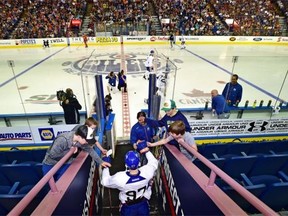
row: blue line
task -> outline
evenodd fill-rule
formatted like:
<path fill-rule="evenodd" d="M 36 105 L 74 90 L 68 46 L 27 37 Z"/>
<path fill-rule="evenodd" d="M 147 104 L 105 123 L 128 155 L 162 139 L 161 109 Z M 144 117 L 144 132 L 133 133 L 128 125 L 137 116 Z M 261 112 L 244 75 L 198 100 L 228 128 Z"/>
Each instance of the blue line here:
<path fill-rule="evenodd" d="M 244 79 L 239 76 L 239 80 L 241 80 L 251 86 L 255 88 L 261 92 L 265 94 L 266 94 L 274 99 L 278 100 L 279 99 L 278 97 L 263 89 L 248 81 Z M 212 62 L 205 58 L 200 56 L 195 53 L 193 53 L 193 52 L 186 49 L 186 51 L 195 56 L 205 61 L 219 69 L 227 73 L 228 74 L 232 75 L 233 73 Z"/>
<path fill-rule="evenodd" d="M 17 78 L 22 75 L 24 74 L 35 67 L 42 63 L 53 56 L 57 54 L 66 48 L 67 48 L 67 46 L 58 51 L 43 59 L 31 66 L 25 70 L 23 71 L 11 78 L 1 84 L 0 83 L 0 88 L 7 84 L 16 78 Z"/>

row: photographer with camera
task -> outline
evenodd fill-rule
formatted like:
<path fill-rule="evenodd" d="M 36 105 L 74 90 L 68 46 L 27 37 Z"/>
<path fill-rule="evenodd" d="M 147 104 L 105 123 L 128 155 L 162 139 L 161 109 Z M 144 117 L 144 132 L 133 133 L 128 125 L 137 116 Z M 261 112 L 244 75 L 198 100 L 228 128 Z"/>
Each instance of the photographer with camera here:
<path fill-rule="evenodd" d="M 82 108 L 82 107 L 78 101 L 71 88 L 68 88 L 67 87 L 66 92 L 62 91 L 58 91 L 57 94 L 57 98 L 59 101 L 59 102 L 63 109 L 64 113 L 65 123 L 68 124 L 79 124 L 80 118 L 79 110 L 83 109 Z"/>

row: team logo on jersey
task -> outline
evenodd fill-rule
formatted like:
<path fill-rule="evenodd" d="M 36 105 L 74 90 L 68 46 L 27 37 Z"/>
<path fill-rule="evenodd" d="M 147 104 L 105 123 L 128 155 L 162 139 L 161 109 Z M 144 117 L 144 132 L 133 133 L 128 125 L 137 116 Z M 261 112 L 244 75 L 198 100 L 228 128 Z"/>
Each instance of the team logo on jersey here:
<path fill-rule="evenodd" d="M 93 55 L 89 57 L 84 57 L 73 62 L 71 61 L 62 62 L 63 70 L 69 73 L 79 75 L 83 73 L 86 75 L 107 74 L 112 71 L 117 72 L 122 68 L 121 65 L 125 64 L 127 69 L 127 74 L 140 74 L 145 73 L 146 70 L 145 63 L 148 53 L 130 53 L 123 55 L 116 53 L 109 54 L 101 54 Z M 157 56 L 154 60 L 157 71 L 165 70 L 166 66 L 166 58 L 161 56 Z"/>

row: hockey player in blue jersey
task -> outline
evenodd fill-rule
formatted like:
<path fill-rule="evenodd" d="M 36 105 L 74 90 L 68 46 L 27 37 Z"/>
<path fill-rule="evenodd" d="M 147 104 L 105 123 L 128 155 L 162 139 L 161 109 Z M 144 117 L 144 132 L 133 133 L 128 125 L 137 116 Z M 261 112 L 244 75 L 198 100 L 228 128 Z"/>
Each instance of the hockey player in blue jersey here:
<path fill-rule="evenodd" d="M 139 154 L 135 151 L 128 151 L 125 156 L 125 164 L 129 171 L 120 171 L 110 177 L 109 169 L 104 168 L 102 174 L 101 182 L 103 186 L 111 188 L 115 188 L 120 191 L 119 198 L 121 203 L 120 208 L 120 215 L 127 216 L 149 215 L 149 205 L 148 200 L 150 199 L 152 192 L 150 183 L 158 166 L 158 162 L 151 152 L 150 152 L 148 147 L 146 141 L 138 143 L 137 149 L 141 154 L 145 154 L 148 161 L 147 164 L 139 168 L 138 167 L 140 163 L 140 158 Z"/>

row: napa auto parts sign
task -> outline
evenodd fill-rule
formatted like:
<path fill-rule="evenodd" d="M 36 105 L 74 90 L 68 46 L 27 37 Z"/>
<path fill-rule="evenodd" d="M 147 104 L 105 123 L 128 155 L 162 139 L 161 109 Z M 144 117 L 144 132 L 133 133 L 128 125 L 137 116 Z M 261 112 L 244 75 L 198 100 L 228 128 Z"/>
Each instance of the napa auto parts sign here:
<path fill-rule="evenodd" d="M 51 143 L 55 138 L 55 137 L 62 133 L 70 131 L 76 125 L 50 125 L 52 126 L 40 127 L 13 127 L 1 128 L 0 137 L 0 145 L 5 144 L 32 144 Z"/>

